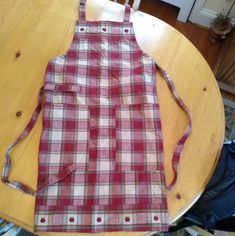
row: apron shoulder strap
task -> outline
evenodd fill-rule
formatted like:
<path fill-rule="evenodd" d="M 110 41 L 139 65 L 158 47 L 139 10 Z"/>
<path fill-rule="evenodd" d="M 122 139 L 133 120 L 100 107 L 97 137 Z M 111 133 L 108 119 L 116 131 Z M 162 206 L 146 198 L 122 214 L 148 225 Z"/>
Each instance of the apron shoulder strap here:
<path fill-rule="evenodd" d="M 183 135 L 177 143 L 173 154 L 172 161 L 172 168 L 174 176 L 170 184 L 166 186 L 169 191 L 175 184 L 177 179 L 177 168 L 179 163 L 180 157 L 180 155 L 183 149 L 183 147 L 186 141 L 190 135 L 192 131 L 192 123 L 189 110 L 183 101 L 179 96 L 177 93 L 176 88 L 173 81 L 167 72 L 158 65 L 156 63 L 157 68 L 162 74 L 167 83 L 168 87 L 170 90 L 174 99 L 179 106 L 187 115 L 188 119 L 188 125 L 186 130 Z"/>
<path fill-rule="evenodd" d="M 10 153 L 17 144 L 27 137 L 30 132 L 33 128 L 36 123 L 38 116 L 41 110 L 42 106 L 43 89 L 41 89 L 39 93 L 38 100 L 38 104 L 34 111 L 30 120 L 23 131 L 13 144 L 10 145 L 7 149 L 5 153 L 5 160 L 3 166 L 2 174 L 1 178 L 2 182 L 9 186 L 13 188 L 21 191 L 27 194 L 33 195 L 35 194 L 33 190 L 29 187 L 19 182 L 15 181 L 11 181 L 10 182 L 9 177 L 11 166 L 11 160 Z"/>
<path fill-rule="evenodd" d="M 130 18 L 131 10 L 130 6 L 127 4 L 125 4 L 125 8 L 123 22 L 130 22 Z"/>
<path fill-rule="evenodd" d="M 86 0 L 80 0 L 79 15 L 79 20 L 82 21 L 86 21 L 86 13 L 85 12 Z"/>

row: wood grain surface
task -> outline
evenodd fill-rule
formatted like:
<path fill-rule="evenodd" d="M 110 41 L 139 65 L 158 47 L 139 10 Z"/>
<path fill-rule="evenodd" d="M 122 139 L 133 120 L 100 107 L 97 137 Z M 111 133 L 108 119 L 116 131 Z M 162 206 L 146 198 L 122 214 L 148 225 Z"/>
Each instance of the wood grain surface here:
<path fill-rule="evenodd" d="M 178 171 L 178 180 L 174 188 L 167 193 L 170 218 L 171 222 L 177 219 L 192 205 L 202 192 L 216 165 L 223 142 L 224 134 L 224 116 L 221 95 L 213 75 L 207 63 L 198 51 L 181 33 L 162 21 L 144 13 L 133 11 L 131 19 L 134 23 L 137 40 L 141 48 L 155 59 L 157 63 L 167 70 L 174 80 L 178 92 L 189 108 L 192 117 L 193 131 L 183 150 Z M 0 0 L 0 7 L 0 131 L 1 135 L 0 144 L 0 168 L 2 169 L 4 157 L 4 152 L 9 144 L 15 140 L 28 122 L 37 103 L 37 95 L 40 88 L 43 84 L 45 69 L 49 59 L 58 55 L 65 54 L 71 44 L 75 23 L 78 13 L 78 0 L 17 0 Z M 157 88 L 159 96 L 164 141 L 165 169 L 166 180 L 168 184 L 172 178 L 171 159 L 176 144 L 186 128 L 188 122 L 186 115 L 177 105 L 171 95 L 163 78 L 157 74 Z M 36 190 L 38 148 L 41 129 L 41 114 L 35 127 L 28 137 L 12 151 L 12 166 L 10 179 L 21 181 Z M 34 198 L 24 194 L 0 183 L 0 217 L 10 221 L 33 232 Z M 87 7 L 87 20 L 110 20 L 123 21 L 123 6 L 107 0 L 88 0 Z M 16 111 L 21 111 L 22 115 L 17 118 Z M 142 235 L 145 233 L 138 232 L 133 235 Z M 181 195 L 180 199 L 175 198 L 177 194 Z"/>

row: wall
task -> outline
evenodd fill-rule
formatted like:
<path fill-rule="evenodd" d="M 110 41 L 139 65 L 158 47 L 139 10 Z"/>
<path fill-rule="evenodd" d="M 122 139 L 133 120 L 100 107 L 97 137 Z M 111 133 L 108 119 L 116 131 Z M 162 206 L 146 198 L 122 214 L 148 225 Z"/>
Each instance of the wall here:
<path fill-rule="evenodd" d="M 218 13 L 222 12 L 226 13 L 231 5 L 233 1 L 229 0 L 207 0 L 204 5 L 204 8 L 214 11 Z M 235 7 L 234 5 L 232 12 L 231 11 L 231 16 L 235 16 Z"/>
<path fill-rule="evenodd" d="M 195 4 L 190 15 L 189 20 L 194 23 L 207 27 L 210 27 L 210 22 L 215 18 L 218 13 L 222 13 L 226 14 L 226 13 L 232 4 L 234 0 L 196 0 Z M 230 15 L 232 19 L 232 23 L 235 24 L 235 6 L 234 6 Z"/>

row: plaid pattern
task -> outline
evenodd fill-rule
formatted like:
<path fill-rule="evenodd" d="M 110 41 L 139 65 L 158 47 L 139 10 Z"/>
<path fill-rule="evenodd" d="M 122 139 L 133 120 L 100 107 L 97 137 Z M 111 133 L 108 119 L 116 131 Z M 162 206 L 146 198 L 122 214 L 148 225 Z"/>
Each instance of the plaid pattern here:
<path fill-rule="evenodd" d="M 130 8 L 126 5 L 124 17 L 124 22 L 88 22 L 84 20 L 84 5 L 82 4 L 80 19 L 76 24 L 74 37 L 71 46 L 66 55 L 57 57 L 50 61 L 46 70 L 44 91 L 45 99 L 43 118 L 43 130 L 40 143 L 38 189 L 35 211 L 35 231 L 97 232 L 114 231 L 144 231 L 148 230 L 163 231 L 168 230 L 168 218 L 166 197 L 164 183 L 163 156 L 163 148 L 159 106 L 157 101 L 155 80 L 156 68 L 154 61 L 146 54 L 141 51 L 136 41 L 132 24 L 129 20 L 130 14 Z"/>
<path fill-rule="evenodd" d="M 163 144 L 159 108 L 156 92 L 155 76 L 158 68 L 164 76 L 172 93 L 174 98 L 182 109 L 189 115 L 189 127 L 177 144 L 172 163 L 174 178 L 168 188 L 172 187 L 176 180 L 177 173 L 176 169 L 183 146 L 191 131 L 191 122 L 188 109 L 176 93 L 174 85 L 167 72 L 155 64 L 153 60 L 139 48 L 134 35 L 133 24 L 129 22 L 130 14 L 130 6 L 125 6 L 124 22 L 97 21 L 85 21 L 85 0 L 81 0 L 79 19 L 76 23 L 75 32 L 71 46 L 66 54 L 55 58 L 49 62 L 46 70 L 44 87 L 43 126 L 39 150 L 38 185 L 36 196 L 35 215 L 35 231 L 72 232 L 146 231 L 168 231 L 168 218 L 167 203 L 164 182 L 163 155 Z M 39 96 L 39 104 L 26 128 L 14 144 L 10 145 L 6 153 L 6 158 L 1 181 L 28 194 L 34 194 L 27 186 L 17 182 L 10 182 L 8 178 L 11 165 L 10 152 L 17 143 L 27 136 L 35 123 L 41 108 L 41 96 Z"/>

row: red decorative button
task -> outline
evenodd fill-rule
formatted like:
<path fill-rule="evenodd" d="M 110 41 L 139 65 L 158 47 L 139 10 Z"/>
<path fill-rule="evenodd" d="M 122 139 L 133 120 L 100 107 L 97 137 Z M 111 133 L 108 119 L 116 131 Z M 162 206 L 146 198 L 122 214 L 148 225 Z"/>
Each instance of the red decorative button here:
<path fill-rule="evenodd" d="M 127 29 L 125 29 L 124 32 L 127 33 L 130 31 Z"/>
<path fill-rule="evenodd" d="M 106 28 L 102 28 L 103 31 L 106 32 Z"/>
<path fill-rule="evenodd" d="M 45 218 L 41 218 L 40 221 L 41 223 L 45 223 L 46 219 L 45 221 Z"/>
<path fill-rule="evenodd" d="M 97 222 L 101 222 L 102 221 L 101 217 L 98 217 L 97 220 Z"/>
<path fill-rule="evenodd" d="M 125 217 L 125 221 L 128 222 L 130 221 L 130 217 L 126 216 L 128 217 Z"/>
<path fill-rule="evenodd" d="M 156 221 L 159 219 L 157 215 L 155 215 L 154 218 L 155 222 Z"/>
<path fill-rule="evenodd" d="M 80 31 L 84 31 L 84 28 L 80 28 Z"/>
<path fill-rule="evenodd" d="M 74 218 L 72 217 L 70 217 L 69 220 L 70 222 L 74 222 Z"/>

